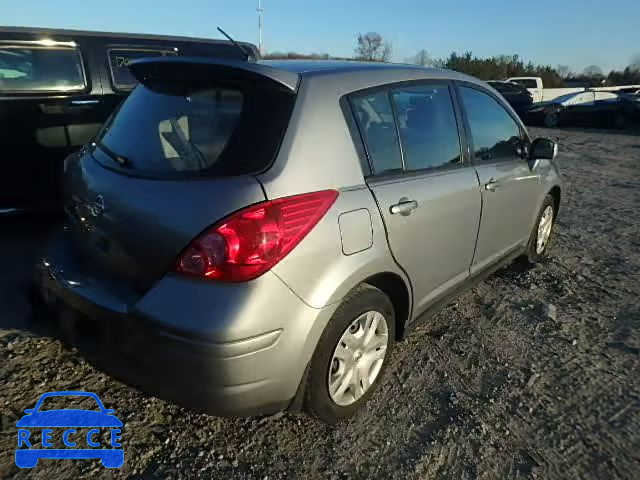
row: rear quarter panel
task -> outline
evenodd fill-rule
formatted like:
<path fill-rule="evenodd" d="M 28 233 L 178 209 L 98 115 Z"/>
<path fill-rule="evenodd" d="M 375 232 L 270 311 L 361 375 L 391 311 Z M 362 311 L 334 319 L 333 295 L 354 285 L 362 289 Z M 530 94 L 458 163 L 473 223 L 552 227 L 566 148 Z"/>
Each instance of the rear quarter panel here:
<path fill-rule="evenodd" d="M 353 80 L 353 86 L 348 79 L 319 77 L 306 78 L 301 84 L 290 122 L 277 158 L 271 169 L 258 177 L 269 199 L 328 189 L 337 189 L 340 193 L 335 203 L 325 216 L 299 245 L 273 269 L 274 273 L 296 293 L 308 305 L 319 308 L 339 301 L 352 289 L 372 275 L 384 272 L 394 273 L 401 276 L 410 292 L 410 283 L 389 252 L 384 224 L 373 196 L 366 185 L 358 153 L 340 105 L 340 97 L 357 89 L 362 80 Z M 367 209 L 371 216 L 372 243 L 370 247 L 350 255 L 344 255 L 339 226 L 339 215 L 359 209 Z"/>
<path fill-rule="evenodd" d="M 339 102 L 344 95 L 380 85 L 417 80 L 436 79 L 452 80 L 452 73 L 442 70 L 429 70 L 417 68 L 408 68 L 399 72 L 395 69 L 370 71 L 355 71 L 350 74 L 333 75 L 329 72 L 310 75 L 303 74 L 291 119 L 274 165 L 266 172 L 258 176 L 268 199 L 327 189 L 336 189 L 341 191 L 337 201 L 322 220 L 300 244 L 272 270 L 302 299 L 311 306 L 319 307 L 337 302 L 356 286 L 374 274 L 388 272 L 396 274 L 403 280 L 411 298 L 411 284 L 403 270 L 399 267 L 389 249 L 385 227 L 377 204 L 365 181 L 361 159 Z M 372 247 L 351 255 L 343 255 L 338 221 L 340 214 L 366 208 L 371 215 Z M 457 79 L 476 83 L 480 82 L 470 77 L 455 75 Z"/>
<path fill-rule="evenodd" d="M 316 309 L 340 301 L 351 290 L 366 279 L 376 274 L 384 272 L 395 273 L 403 279 L 409 290 L 409 283 L 403 271 L 398 267 L 389 250 L 384 225 L 378 211 L 377 205 L 368 188 L 364 186 L 353 190 L 342 190 L 335 204 L 321 221 L 298 246 L 273 269 L 274 273 L 285 283 L 306 303 Z M 343 250 L 339 221 L 340 214 L 366 208 L 370 214 L 372 239 L 371 246 L 356 253 L 346 255 Z"/>

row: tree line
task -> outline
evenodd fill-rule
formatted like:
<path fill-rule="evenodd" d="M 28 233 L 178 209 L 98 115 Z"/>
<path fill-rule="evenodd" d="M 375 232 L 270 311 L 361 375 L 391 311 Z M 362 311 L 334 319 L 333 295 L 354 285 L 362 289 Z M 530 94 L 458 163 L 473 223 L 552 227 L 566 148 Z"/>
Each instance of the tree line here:
<path fill-rule="evenodd" d="M 426 49 L 421 49 L 405 62 L 423 66 L 448 69 L 471 75 L 484 80 L 489 80 L 520 76 L 537 76 L 542 78 L 546 87 L 560 87 L 566 84 L 589 86 L 640 84 L 640 55 L 632 60 L 631 64 L 622 71 L 611 71 L 606 76 L 597 64 L 589 66 L 579 73 L 573 72 L 565 65 L 552 66 L 548 65 L 537 65 L 530 61 L 526 62 L 517 55 L 501 55 L 483 58 L 476 56 L 470 51 L 461 53 L 453 52 L 446 58 L 432 58 Z M 301 54 L 294 52 L 275 52 L 264 55 L 265 58 L 272 58 L 326 60 L 331 59 L 389 62 L 392 58 L 393 44 L 377 31 L 357 34 L 355 51 L 352 57 L 337 57 L 324 53 Z"/>

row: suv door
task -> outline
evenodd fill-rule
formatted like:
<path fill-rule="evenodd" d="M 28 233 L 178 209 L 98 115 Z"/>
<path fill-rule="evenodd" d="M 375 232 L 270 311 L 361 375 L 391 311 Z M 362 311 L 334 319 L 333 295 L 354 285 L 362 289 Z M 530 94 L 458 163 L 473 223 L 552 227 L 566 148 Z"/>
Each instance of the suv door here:
<path fill-rule="evenodd" d="M 395 259 L 407 273 L 412 285 L 414 300 L 414 313 L 419 314 L 433 302 L 468 277 L 478 230 L 481 198 L 476 174 L 465 160 L 461 148 L 462 140 L 458 127 L 460 117 L 452 99 L 452 86 L 446 81 L 420 83 L 361 94 L 350 100 L 364 141 L 371 169 L 367 182 L 376 199 L 387 230 L 388 241 Z"/>
<path fill-rule="evenodd" d="M 533 219 L 540 188 L 540 175 L 532 170 L 525 156 L 528 149 L 528 138 L 520 124 L 497 98 L 480 86 L 468 84 L 458 84 L 457 89 L 465 113 L 467 133 L 473 163 L 479 179 L 482 193 L 482 213 L 476 250 L 471 271 L 472 274 L 511 252 L 527 241 L 531 232 Z"/>
<path fill-rule="evenodd" d="M 49 206 L 59 193 L 59 180 L 63 159 L 93 137 L 104 120 L 104 116 L 100 112 L 100 96 L 102 92 L 99 77 L 93 74 L 90 51 L 86 41 L 80 45 L 73 41 L 0 39 L 0 143 L 3 147 L 3 152 L 0 179 L 0 213 L 37 206 Z"/>

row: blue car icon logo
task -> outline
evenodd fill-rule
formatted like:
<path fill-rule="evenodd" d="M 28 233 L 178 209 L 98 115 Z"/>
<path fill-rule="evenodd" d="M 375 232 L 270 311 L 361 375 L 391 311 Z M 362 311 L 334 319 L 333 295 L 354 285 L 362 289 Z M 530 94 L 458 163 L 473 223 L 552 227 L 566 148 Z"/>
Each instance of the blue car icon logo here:
<path fill-rule="evenodd" d="M 46 392 L 39 399 L 34 408 L 25 410 L 26 414 L 15 424 L 18 428 L 18 448 L 15 452 L 15 464 L 21 468 L 32 468 L 36 466 L 39 459 L 100 459 L 105 468 L 120 468 L 124 462 L 124 453 L 120 443 L 122 422 L 115 416 L 113 409 L 106 409 L 97 395 L 91 392 L 74 391 Z M 88 397 L 94 399 L 100 410 L 70 409 L 41 410 L 44 400 L 51 397 Z M 109 429 L 109 449 L 100 443 L 101 430 Z M 61 439 L 66 448 L 53 448 L 54 436 L 58 443 Z M 41 428 L 41 441 L 37 442 L 34 438 Z"/>

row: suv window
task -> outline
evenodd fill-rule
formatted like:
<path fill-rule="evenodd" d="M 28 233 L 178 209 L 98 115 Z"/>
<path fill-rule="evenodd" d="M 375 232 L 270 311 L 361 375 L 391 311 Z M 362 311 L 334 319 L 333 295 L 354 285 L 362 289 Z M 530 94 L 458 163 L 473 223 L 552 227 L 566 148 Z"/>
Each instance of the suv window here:
<path fill-rule="evenodd" d="M 126 49 L 122 48 L 116 49 L 109 49 L 108 54 L 113 86 L 119 89 L 132 89 L 138 83 L 130 72 L 128 68 L 131 62 L 137 59 L 164 56 L 177 56 L 176 51 L 172 50 L 133 48 Z"/>
<path fill-rule="evenodd" d="M 387 91 L 360 96 L 352 99 L 352 106 L 359 128 L 364 140 L 370 161 L 373 175 L 391 171 L 402 171 L 402 162 L 393 111 Z"/>
<path fill-rule="evenodd" d="M 517 156 L 522 144 L 522 139 L 519 125 L 499 103 L 491 96 L 476 89 L 467 87 L 460 87 L 460 94 L 465 109 L 471 132 L 475 155 L 475 161 L 495 161 L 505 159 L 512 159 Z"/>
<path fill-rule="evenodd" d="M 457 124 L 451 96 L 447 85 L 430 85 L 398 89 L 391 92 L 395 103 L 405 166 L 406 170 L 418 170 L 428 168 L 435 168 L 460 163 L 461 155 Z"/>
<path fill-rule="evenodd" d="M 14 45 L 1 45 L 0 50 L 0 92 L 28 92 L 69 91 L 83 90 L 86 86 L 85 78 L 80 54 L 77 48 L 69 47 L 38 47 Z"/>

